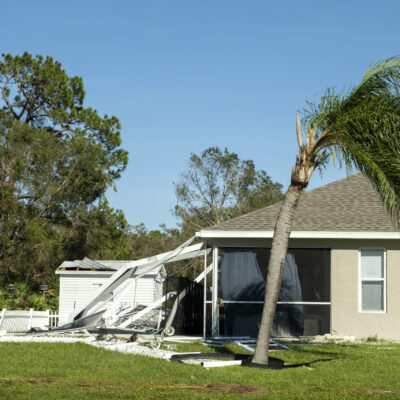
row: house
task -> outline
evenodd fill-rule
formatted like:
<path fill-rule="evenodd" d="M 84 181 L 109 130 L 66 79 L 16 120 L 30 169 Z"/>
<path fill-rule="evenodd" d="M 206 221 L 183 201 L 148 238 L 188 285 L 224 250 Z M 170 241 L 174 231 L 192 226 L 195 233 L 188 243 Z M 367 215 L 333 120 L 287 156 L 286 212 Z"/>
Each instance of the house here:
<path fill-rule="evenodd" d="M 274 336 L 311 336 L 328 333 L 365 338 L 376 334 L 379 338 L 400 340 L 400 231 L 385 210 L 373 186 L 365 176 L 360 173 L 304 193 L 300 199 L 290 238 L 281 291 L 277 307 L 273 333 Z M 204 336 L 257 336 L 263 302 L 266 270 L 275 223 L 280 207 L 279 203 L 201 230 L 196 235 L 212 248 L 213 256 L 212 271 L 207 278 L 212 286 L 204 307 L 211 319 L 211 326 L 205 327 Z"/>
<path fill-rule="evenodd" d="M 95 293 L 101 290 L 102 285 L 107 281 L 119 270 L 134 265 L 135 261 L 114 261 L 102 260 L 94 261 L 87 258 L 81 260 L 65 261 L 56 269 L 56 274 L 60 276 L 59 307 L 59 313 L 63 318 L 64 321 L 71 320 L 70 316 L 82 308 Z M 119 307 L 140 305 L 147 306 L 162 297 L 162 291 L 163 281 L 166 274 L 164 266 L 161 265 L 135 280 L 135 276 L 141 275 L 142 267 L 137 266 L 132 269 L 131 277 L 124 282 L 124 284 L 114 289 L 113 298 L 111 301 L 117 302 Z"/>

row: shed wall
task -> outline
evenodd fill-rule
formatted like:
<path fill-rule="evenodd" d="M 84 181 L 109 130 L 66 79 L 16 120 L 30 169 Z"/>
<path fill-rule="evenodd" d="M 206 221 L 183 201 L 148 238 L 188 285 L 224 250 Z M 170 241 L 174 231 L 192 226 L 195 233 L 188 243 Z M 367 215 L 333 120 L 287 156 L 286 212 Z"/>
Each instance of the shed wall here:
<path fill-rule="evenodd" d="M 94 293 L 112 274 L 87 274 L 60 275 L 60 286 L 59 313 L 64 317 L 69 316 L 74 310 L 84 306 Z M 162 284 L 160 278 L 153 276 L 144 276 L 136 280 L 130 278 L 127 284 L 129 288 L 118 301 L 122 305 L 134 304 L 149 305 L 162 296 Z"/>
<path fill-rule="evenodd" d="M 90 274 L 92 275 L 84 274 L 80 275 L 76 274 L 77 275 L 60 275 L 60 285 L 59 308 L 59 312 L 64 318 L 71 314 L 74 310 L 83 307 L 93 294 L 112 274 Z"/>

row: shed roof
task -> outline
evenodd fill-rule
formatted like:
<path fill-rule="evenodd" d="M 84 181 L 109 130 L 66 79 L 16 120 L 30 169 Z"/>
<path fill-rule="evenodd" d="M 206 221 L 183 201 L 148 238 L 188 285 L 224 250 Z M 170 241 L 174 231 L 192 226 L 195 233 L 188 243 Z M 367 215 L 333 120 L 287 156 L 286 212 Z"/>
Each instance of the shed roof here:
<path fill-rule="evenodd" d="M 400 232 L 391 218 L 385 210 L 377 193 L 370 181 L 361 172 L 348 177 L 306 192 L 302 194 L 292 227 L 292 231 L 304 231 L 369 232 Z M 281 204 L 281 202 L 275 204 L 204 229 L 208 231 L 273 231 Z"/>
<path fill-rule="evenodd" d="M 124 260 L 92 260 L 86 257 L 82 260 L 69 261 L 65 261 L 56 269 L 56 274 L 60 274 L 64 271 L 75 271 L 79 274 L 79 271 L 92 271 L 95 273 L 100 271 L 103 272 L 110 272 L 111 275 L 116 271 L 123 267 L 128 267 L 136 261 Z M 146 275 L 157 275 L 161 269 L 163 274 L 165 270 L 163 265 L 161 265 L 148 272 Z M 141 269 L 145 266 L 137 266 L 136 274 L 139 274 Z"/>

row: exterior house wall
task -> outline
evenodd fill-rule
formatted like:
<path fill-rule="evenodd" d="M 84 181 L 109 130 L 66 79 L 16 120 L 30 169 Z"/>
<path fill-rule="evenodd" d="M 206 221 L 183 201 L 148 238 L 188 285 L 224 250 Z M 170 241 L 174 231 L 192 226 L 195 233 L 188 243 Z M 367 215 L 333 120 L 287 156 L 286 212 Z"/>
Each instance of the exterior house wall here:
<path fill-rule="evenodd" d="M 394 240 L 317 239 L 292 239 L 289 243 L 290 248 L 331 248 L 331 333 L 341 335 L 351 335 L 357 338 L 364 338 L 375 335 L 381 338 L 392 340 L 400 340 L 400 240 Z M 359 312 L 359 251 L 363 248 L 380 248 L 386 250 L 386 312 Z M 215 239 L 207 243 L 215 247 L 271 247 L 272 239 Z"/>
<path fill-rule="evenodd" d="M 400 340 L 400 244 L 395 241 L 356 241 L 345 243 L 337 243 L 332 252 L 332 333 L 343 335 L 352 335 L 358 338 L 365 338 L 376 335 L 380 338 L 392 340 Z M 359 312 L 359 249 L 369 247 L 386 249 L 386 312 Z"/>

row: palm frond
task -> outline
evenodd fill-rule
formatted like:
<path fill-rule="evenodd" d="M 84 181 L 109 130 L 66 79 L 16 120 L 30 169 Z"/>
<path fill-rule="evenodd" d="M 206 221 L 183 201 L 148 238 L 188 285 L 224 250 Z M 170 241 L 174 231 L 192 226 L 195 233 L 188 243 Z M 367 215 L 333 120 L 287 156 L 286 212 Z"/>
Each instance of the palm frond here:
<path fill-rule="evenodd" d="M 375 186 L 387 209 L 398 220 L 400 215 L 400 57 L 396 57 L 376 63 L 368 68 L 360 84 L 345 93 L 329 88 L 318 103 L 309 104 L 308 109 L 304 113 L 303 124 L 306 129 L 314 129 L 316 133 L 312 157 L 316 157 L 323 152 L 337 158 L 349 170 L 355 167 L 365 174 Z"/>

